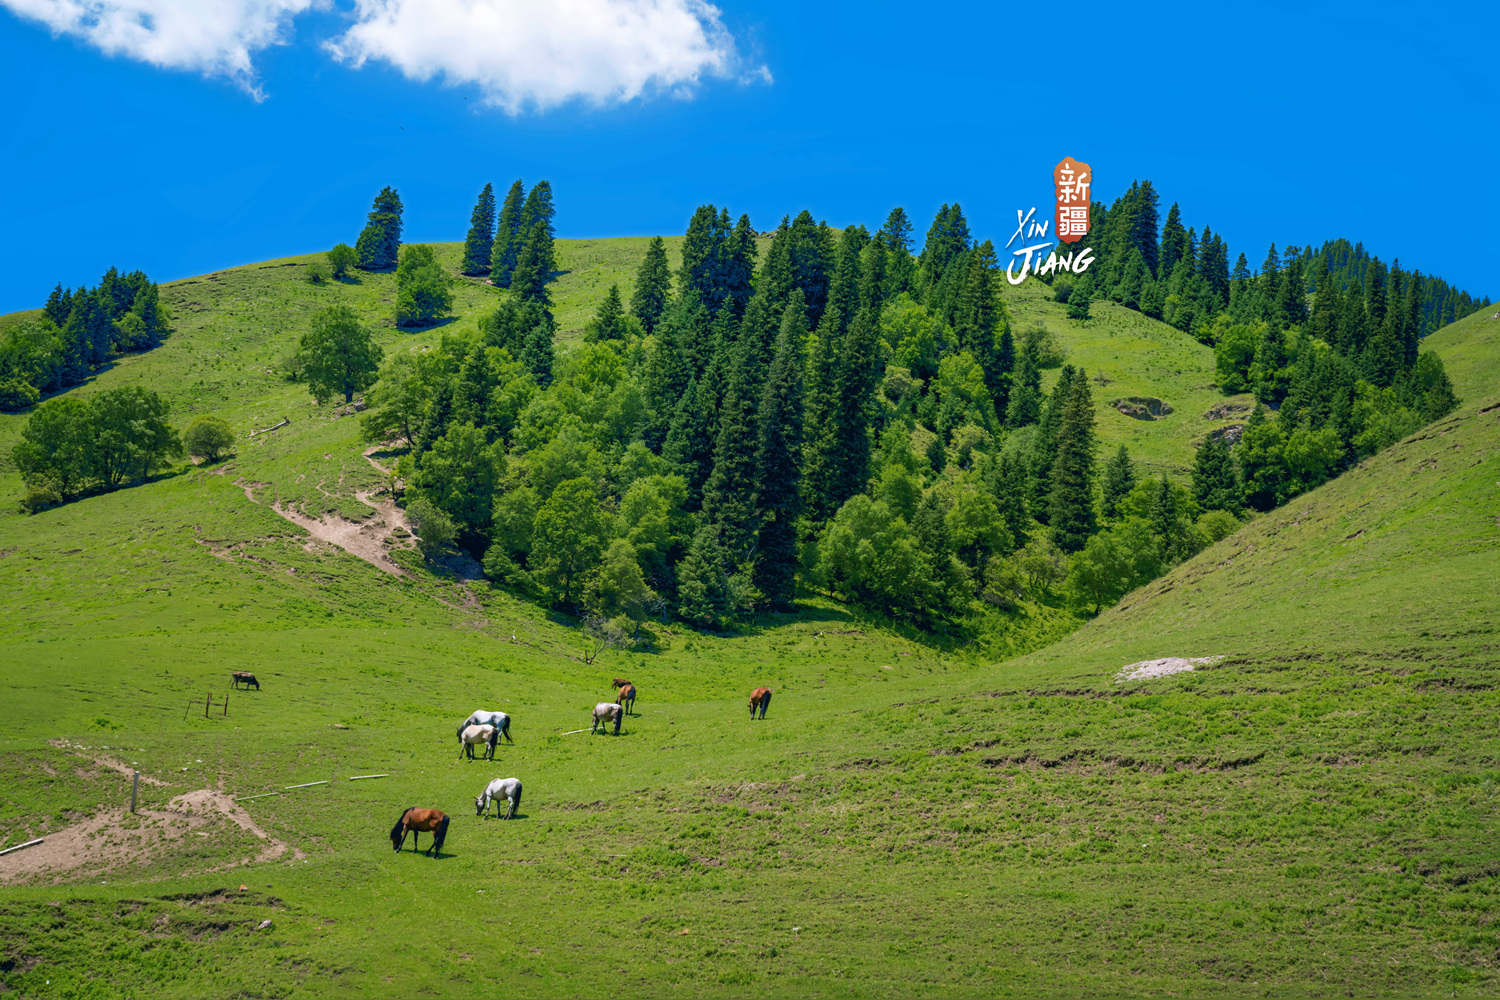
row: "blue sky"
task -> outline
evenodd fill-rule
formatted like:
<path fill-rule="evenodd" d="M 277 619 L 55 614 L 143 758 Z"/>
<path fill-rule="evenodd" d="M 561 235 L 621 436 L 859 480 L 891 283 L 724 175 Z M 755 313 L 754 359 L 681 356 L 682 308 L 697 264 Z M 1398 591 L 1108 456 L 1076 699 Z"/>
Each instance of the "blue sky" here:
<path fill-rule="evenodd" d="M 1052 165 L 1068 154 L 1095 167 L 1095 196 L 1108 201 L 1144 177 L 1199 230 L 1207 223 L 1257 266 L 1269 242 L 1306 244 L 1341 236 L 1477 293 L 1500 298 L 1500 199 L 1491 176 L 1500 137 L 1500 89 L 1486 71 L 1485 41 L 1500 29 L 1496 5 L 1424 3 L 1420 11 L 1378 3 L 1248 3 L 1214 13 L 1199 5 L 783 3 L 599 0 L 522 4 L 509 0 L 220 0 L 220 22 L 207 23 L 193 0 L 94 0 L 94 20 L 78 20 L 79 0 L 0 0 L 0 93 L 5 94 L 0 172 L 7 198 L 0 312 L 39 306 L 54 283 L 93 283 L 111 263 L 164 280 L 355 241 L 376 190 L 391 183 L 404 199 L 407 241 L 462 240 L 477 191 L 487 182 L 551 180 L 562 237 L 681 233 L 696 204 L 713 201 L 767 229 L 804 207 L 833 224 L 880 224 L 891 207 L 904 205 L 921 234 L 942 202 L 960 201 L 976 234 L 1004 244 L 1024 207 L 1050 217 Z"/>

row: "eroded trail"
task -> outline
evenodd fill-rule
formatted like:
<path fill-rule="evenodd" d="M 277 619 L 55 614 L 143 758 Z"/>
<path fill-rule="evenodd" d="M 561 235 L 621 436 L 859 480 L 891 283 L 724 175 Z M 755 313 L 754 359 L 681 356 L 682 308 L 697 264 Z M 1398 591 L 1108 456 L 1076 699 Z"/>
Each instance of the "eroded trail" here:
<path fill-rule="evenodd" d="M 404 572 L 390 557 L 391 550 L 411 546 L 411 528 L 400 508 L 390 499 L 378 500 L 374 493 L 356 491 L 355 499 L 378 512 L 375 516 L 361 521 L 353 521 L 338 516 L 316 517 L 273 500 L 269 507 L 278 515 L 302 528 L 316 541 L 329 543 L 395 576 L 406 576 Z M 267 484 L 236 480 L 252 502 L 261 503 L 254 491 Z M 371 465 L 382 472 L 388 471 L 374 461 L 373 452 L 380 450 L 378 446 L 365 450 L 364 456 Z M 400 538 L 394 535 L 398 528 L 404 533 Z"/>

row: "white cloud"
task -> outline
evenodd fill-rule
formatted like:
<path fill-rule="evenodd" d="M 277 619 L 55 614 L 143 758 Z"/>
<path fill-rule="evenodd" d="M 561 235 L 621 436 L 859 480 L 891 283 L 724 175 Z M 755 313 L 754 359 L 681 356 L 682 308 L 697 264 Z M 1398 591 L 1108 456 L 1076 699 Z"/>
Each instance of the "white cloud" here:
<path fill-rule="evenodd" d="M 743 72 L 733 39 L 721 22 L 718 9 L 700 0 L 355 0 L 355 25 L 326 46 L 334 56 L 357 67 L 372 59 L 387 61 L 410 79 L 424 81 L 441 76 L 446 83 L 477 85 L 485 101 L 514 114 L 527 107 L 543 109 L 577 98 L 596 104 L 629 100 L 653 91 L 686 94 L 705 76 L 732 76 Z M 769 82 L 769 72 L 759 66 L 748 71 Z"/>
<path fill-rule="evenodd" d="M 525 108 L 545 109 L 576 98 L 599 105 L 655 93 L 688 94 L 705 76 L 771 80 L 765 66 L 744 66 L 717 9 L 702 0 L 352 0 L 352 27 L 323 46 L 336 58 L 358 68 L 371 60 L 386 61 L 410 79 L 477 86 L 485 102 L 515 114 Z M 330 0 L 0 0 L 0 6 L 45 26 L 55 34 L 75 36 L 109 55 L 125 56 L 158 66 L 230 78 L 258 100 L 263 98 L 252 57 L 258 51 L 289 39 L 292 19 L 308 10 L 332 7 Z"/>
<path fill-rule="evenodd" d="M 292 16 L 322 4 L 323 0 L 0 0 L 1 4 L 19 16 L 41 22 L 56 35 L 66 34 L 78 37 L 109 55 L 122 55 L 165 68 L 191 70 L 232 79 L 259 100 L 263 96 L 256 85 L 251 53 L 281 42 Z"/>

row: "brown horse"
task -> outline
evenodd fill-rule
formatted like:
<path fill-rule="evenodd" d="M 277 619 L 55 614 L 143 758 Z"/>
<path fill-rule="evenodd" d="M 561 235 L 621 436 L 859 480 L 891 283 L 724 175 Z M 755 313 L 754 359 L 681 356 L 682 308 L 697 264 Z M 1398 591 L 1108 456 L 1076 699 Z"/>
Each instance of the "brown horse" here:
<path fill-rule="evenodd" d="M 626 679 L 614 678 L 611 683 L 614 688 L 618 689 L 622 687 L 630 685 L 632 682 Z"/>
<path fill-rule="evenodd" d="M 773 692 L 770 688 L 760 687 L 752 692 L 749 702 L 750 718 L 755 720 L 757 708 L 759 708 L 760 718 L 763 719 L 772 697 Z"/>
<path fill-rule="evenodd" d="M 232 674 L 232 686 L 238 689 L 239 683 L 244 683 L 247 689 L 252 685 L 259 691 L 260 685 L 254 674 L 246 671 L 234 671 Z"/>
<path fill-rule="evenodd" d="M 619 688 L 617 695 L 618 702 L 622 707 L 626 714 L 633 714 L 633 707 L 637 692 L 635 686 L 628 682 Z"/>
<path fill-rule="evenodd" d="M 450 820 L 442 811 L 435 809 L 421 809 L 413 807 L 403 812 L 389 834 L 394 849 L 397 853 L 402 849 L 407 833 L 412 832 L 414 844 L 413 851 L 418 851 L 420 832 L 432 832 L 434 836 L 433 842 L 425 853 L 433 857 L 439 856 L 445 840 Z"/>

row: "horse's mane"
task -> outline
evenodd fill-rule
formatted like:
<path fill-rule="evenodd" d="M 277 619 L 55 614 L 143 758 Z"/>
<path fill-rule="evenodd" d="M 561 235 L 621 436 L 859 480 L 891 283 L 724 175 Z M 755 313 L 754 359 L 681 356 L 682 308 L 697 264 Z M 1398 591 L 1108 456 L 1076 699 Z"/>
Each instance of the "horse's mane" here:
<path fill-rule="evenodd" d="M 410 807 L 401 813 L 391 831 L 390 836 L 393 841 L 398 837 L 401 832 L 402 825 L 406 815 L 417 807 Z"/>

